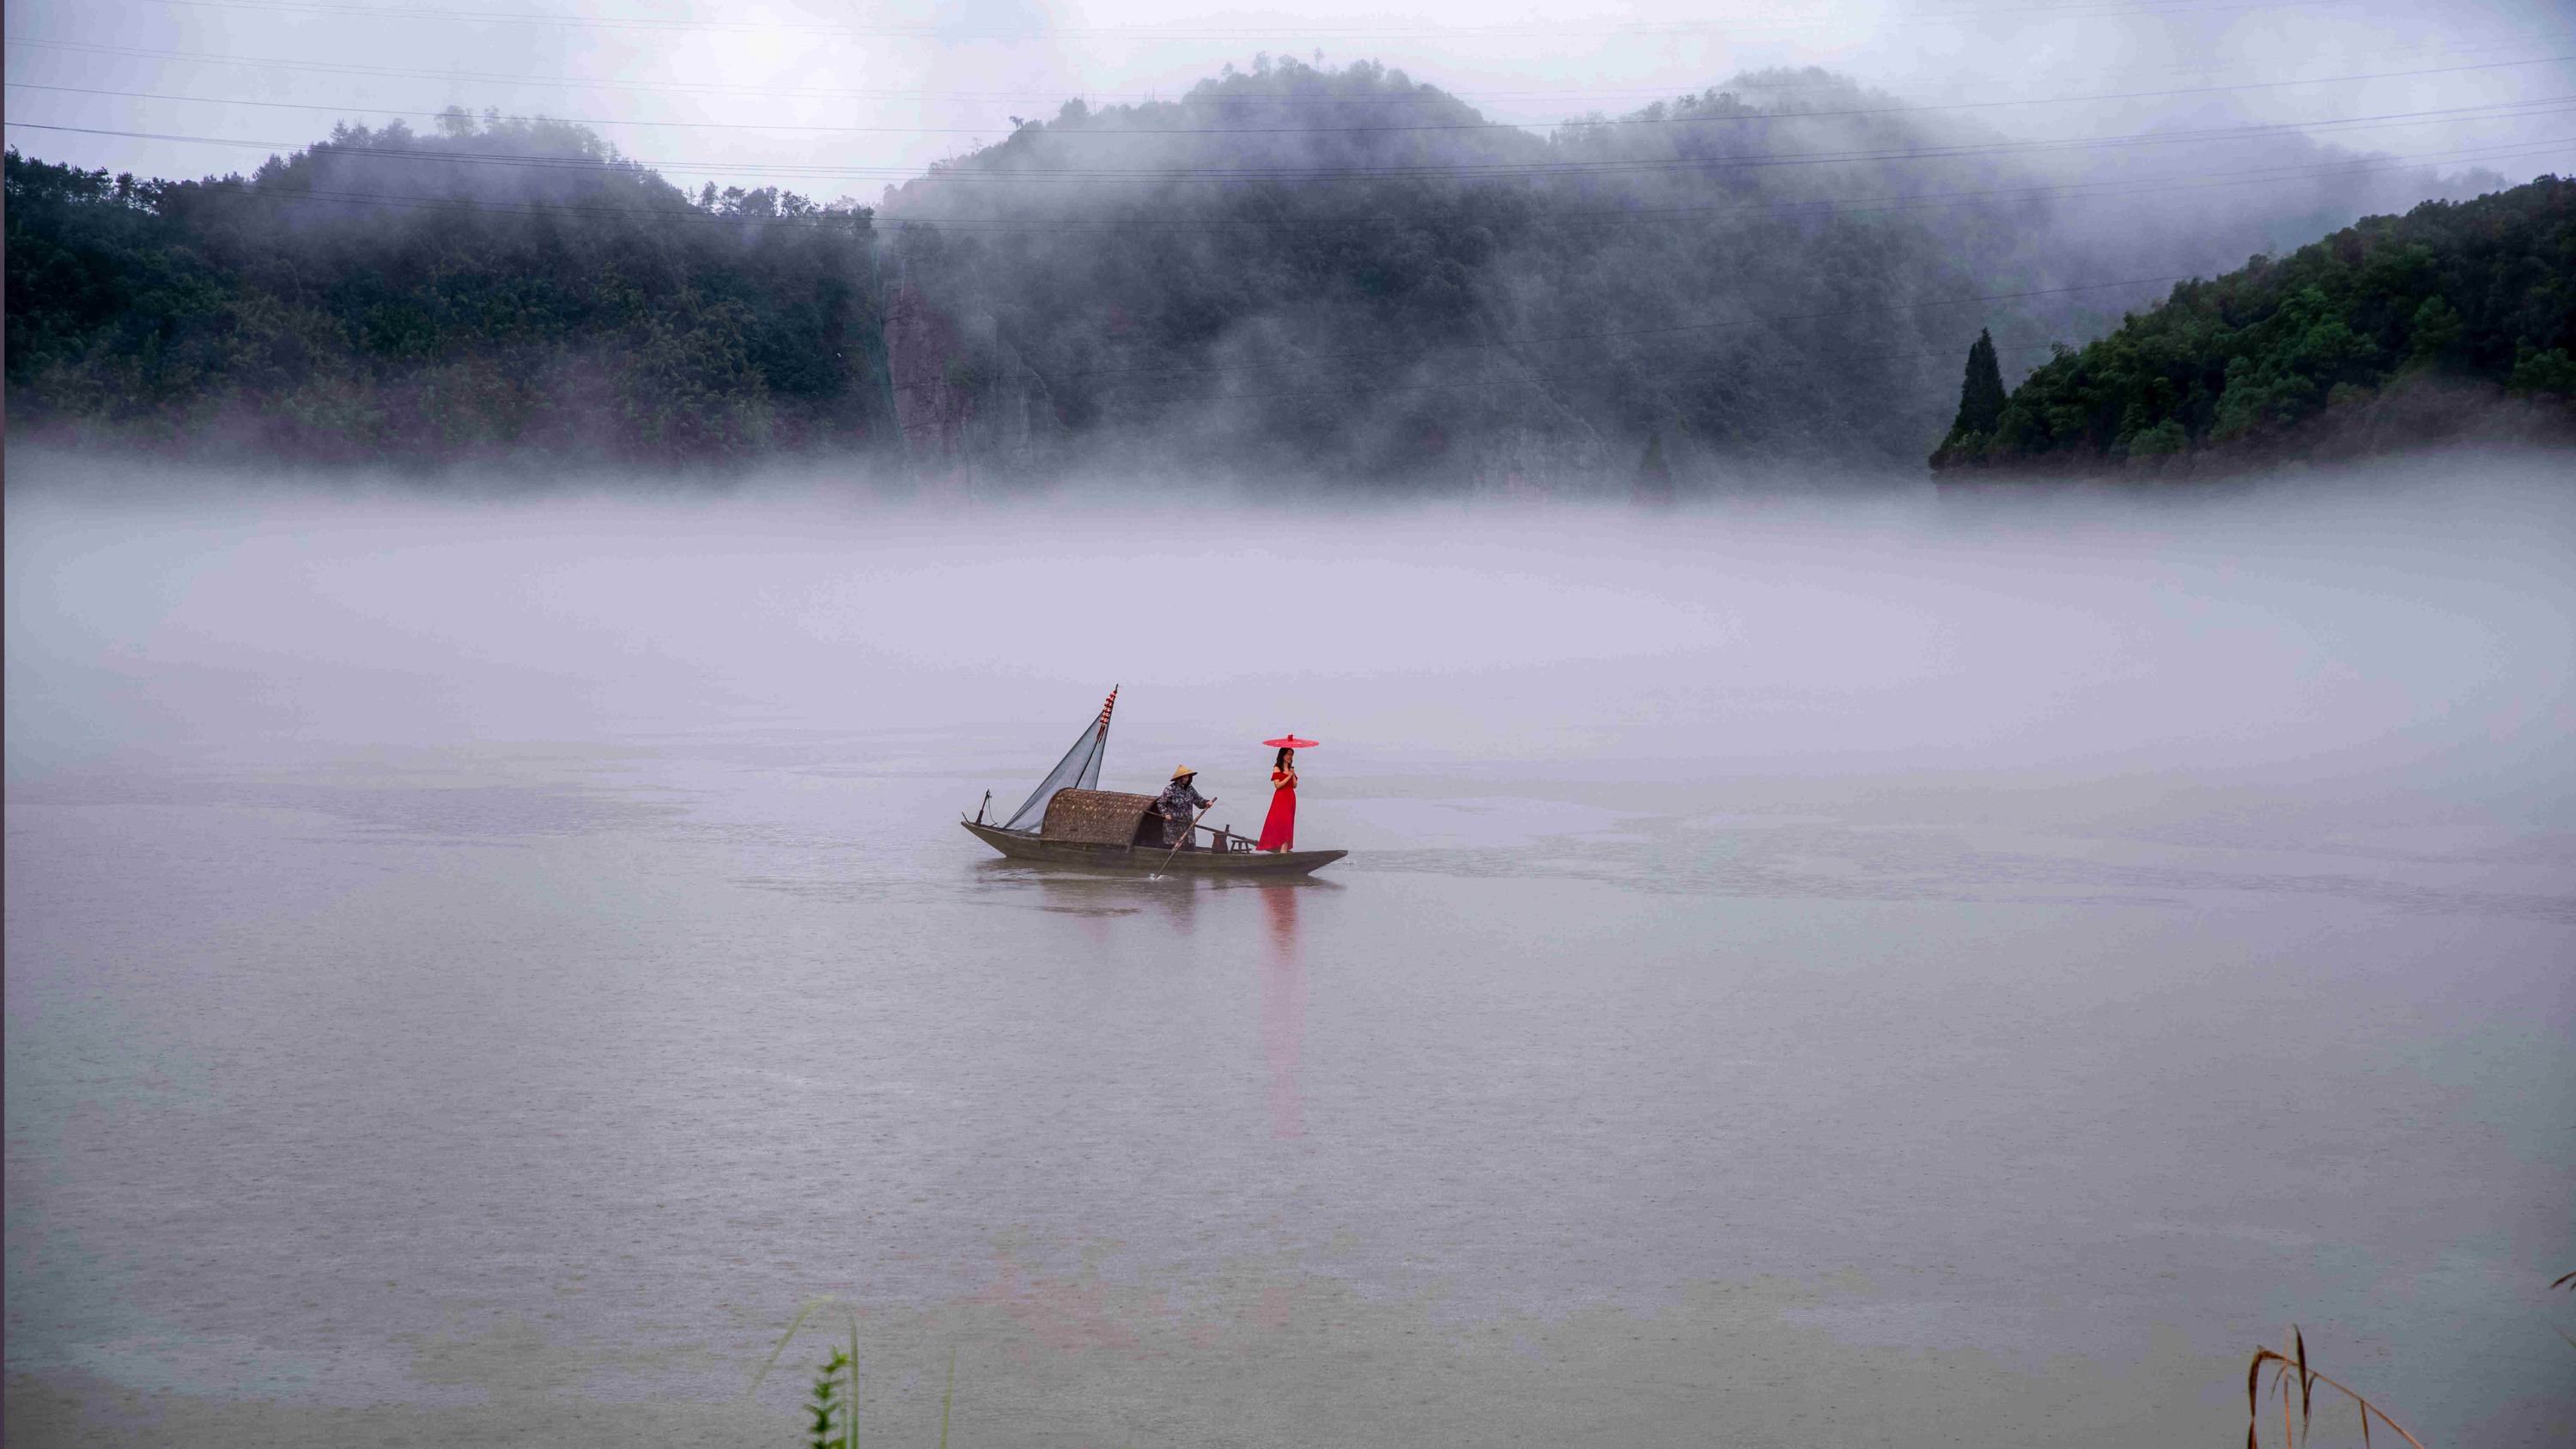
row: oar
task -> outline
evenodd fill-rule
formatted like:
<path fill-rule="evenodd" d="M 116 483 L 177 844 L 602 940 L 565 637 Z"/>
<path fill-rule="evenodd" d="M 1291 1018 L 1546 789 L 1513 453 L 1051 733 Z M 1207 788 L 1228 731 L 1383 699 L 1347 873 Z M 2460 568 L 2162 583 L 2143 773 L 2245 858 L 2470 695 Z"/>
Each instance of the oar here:
<path fill-rule="evenodd" d="M 1165 861 L 1149 874 L 1149 880 L 1159 880 L 1162 869 L 1168 867 L 1180 848 L 1194 837 L 1197 821 L 1207 808 L 1212 808 L 1215 801 L 1211 800 L 1192 815 L 1189 824 L 1179 839 L 1167 854 Z"/>

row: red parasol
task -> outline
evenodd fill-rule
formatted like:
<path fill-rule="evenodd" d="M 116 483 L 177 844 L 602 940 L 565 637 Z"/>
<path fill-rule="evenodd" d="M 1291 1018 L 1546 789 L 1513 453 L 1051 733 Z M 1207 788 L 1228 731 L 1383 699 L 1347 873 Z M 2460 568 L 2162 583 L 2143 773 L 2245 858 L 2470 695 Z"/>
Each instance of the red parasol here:
<path fill-rule="evenodd" d="M 1265 746 L 1303 749 L 1317 746 L 1317 741 L 1291 735 L 1261 741 Z"/>

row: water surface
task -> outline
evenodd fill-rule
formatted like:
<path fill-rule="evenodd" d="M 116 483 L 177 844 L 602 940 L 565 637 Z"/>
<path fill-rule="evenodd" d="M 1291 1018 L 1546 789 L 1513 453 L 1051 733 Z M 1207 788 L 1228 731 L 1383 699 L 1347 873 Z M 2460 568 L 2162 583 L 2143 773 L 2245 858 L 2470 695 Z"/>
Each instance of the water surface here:
<path fill-rule="evenodd" d="M 2414 504 L 2278 518 L 1723 513 L 1650 519 L 1394 514 L 1346 523 L 1200 516 L 1215 574 L 1328 565 L 1308 618 L 1250 631 L 1190 607 L 1135 625 L 1109 611 L 961 613 L 933 576 L 1101 577 L 1121 608 L 1162 594 L 1155 575 L 1101 572 L 1136 535 L 995 517 L 966 546 L 908 518 L 735 508 L 729 536 L 631 504 L 472 510 L 270 499 L 221 506 L 12 504 L 7 895 L 7 1429 L 13 1441 L 791 1443 L 796 1375 L 829 1349 L 812 1330 L 756 1395 L 744 1388 L 800 1302 L 827 1294 L 857 1305 L 869 1432 L 930 1443 L 955 1352 L 954 1443 L 2222 1443 L 2240 1436 L 2244 1355 L 2288 1328 L 2432 1443 L 2562 1443 L 2571 1429 L 2571 1223 L 2576 837 L 2567 808 L 2564 514 L 2443 538 Z M 1258 822 L 1261 734 L 1312 732 L 1300 837 L 1355 854 L 1303 885 L 1092 877 L 994 860 L 952 821 L 1044 771 L 1126 654 L 1107 785 L 1144 788 L 1186 758 L 1236 825 Z"/>

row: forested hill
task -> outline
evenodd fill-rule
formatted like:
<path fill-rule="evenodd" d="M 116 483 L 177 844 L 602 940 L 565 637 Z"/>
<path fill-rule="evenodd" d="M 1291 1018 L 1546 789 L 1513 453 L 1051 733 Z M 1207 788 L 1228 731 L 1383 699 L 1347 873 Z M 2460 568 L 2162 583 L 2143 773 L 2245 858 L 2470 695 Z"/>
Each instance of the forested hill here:
<path fill-rule="evenodd" d="M 1010 428 L 990 445 L 1043 451 L 1047 429 L 1131 441 L 1175 465 L 1485 482 L 1582 476 L 1720 487 L 1775 465 L 1814 461 L 1912 464 L 1949 420 L 1958 352 L 1988 319 L 2023 359 L 2036 341 L 2098 331 L 2146 293 L 2110 281 L 2212 270 L 2282 232 L 2301 240 L 2362 213 L 2354 201 L 2440 185 L 2426 170 L 2368 169 L 2301 137 L 2249 128 L 2123 147 L 2033 153 L 1940 109 L 1924 110 L 1818 70 L 1762 72 L 1617 117 L 1577 120 L 1544 133 L 1493 125 L 1453 96 L 1369 63 L 1326 69 L 1283 60 L 1203 82 L 1175 103 L 1064 111 L 890 193 L 881 209 L 901 338 L 914 301 L 964 320 L 965 373 L 999 399 Z M 955 436 L 956 394 L 906 366 L 898 344 L 896 393 L 909 437 Z M 2171 228 L 2176 186 L 2190 190 L 2199 233 Z"/>
<path fill-rule="evenodd" d="M 611 459 L 685 460 L 853 442 L 886 429 L 869 215 L 769 189 L 686 195 L 574 126 L 451 117 L 438 135 L 354 128 L 248 176 L 189 182 L 134 181 L 6 155 L 7 386 L 13 428 L 76 428 L 260 456 L 326 461 L 444 462 L 532 450 Z"/>
<path fill-rule="evenodd" d="M 2010 226 L 1970 237 L 1947 215 L 1820 204 L 1826 199 L 1995 183 L 1989 158 L 1926 163 L 1915 118 L 1868 114 L 1870 94 L 1818 74 L 1769 77 L 1765 105 L 1715 92 L 1544 135 L 1490 124 L 1450 95 L 1369 65 L 1327 71 L 1291 62 L 1202 84 L 1180 102 L 1093 112 L 1079 105 L 888 195 L 889 246 L 901 284 L 986 323 L 999 355 L 983 374 L 1025 372 L 1065 428 L 1140 440 L 1166 454 L 1343 474 L 1494 479 L 1633 470 L 1658 433 L 1674 458 L 1894 458 L 1920 445 L 1962 314 L 1922 303 L 1977 294 L 2012 248 Z M 1775 155 L 1907 153 L 1819 171 L 1761 164 Z"/>
<path fill-rule="evenodd" d="M 859 449 L 873 466 L 947 477 L 1080 470 L 1460 484 L 1715 486 L 1804 462 L 1914 464 L 1952 416 L 1958 352 L 1984 323 L 2016 361 L 2053 337 L 2091 335 L 2141 299 L 2140 279 L 2208 271 L 2277 237 L 2310 238 L 2391 192 L 2417 198 L 2458 182 L 2250 126 L 2036 149 L 1818 71 L 1762 73 L 1626 114 L 1537 131 L 1493 124 L 1451 95 L 1380 67 L 1261 62 L 1154 105 L 1064 109 L 857 207 L 764 190 L 684 193 L 573 125 L 450 115 L 433 131 L 353 128 L 247 176 L 142 183 L 10 156 L 7 170 L 8 406 L 21 435 L 102 434 L 267 457 L 430 464 L 531 451 L 580 460 L 682 463 Z M 2195 229 L 2171 228 L 2175 188 L 2190 188 Z"/>
<path fill-rule="evenodd" d="M 2459 433 L 2485 414 L 2525 435 L 2576 436 L 2576 181 L 2546 176 L 2527 185 L 2459 203 L 2427 203 L 2401 216 L 2374 216 L 2279 259 L 2258 257 L 2238 272 L 2177 286 L 2167 301 L 2080 349 L 2064 349 L 2005 396 L 1990 352 L 1971 358 L 1960 409 L 1931 466 L 1940 470 L 2094 471 L 2108 464 L 2163 468 L 2176 461 L 2264 461 L 2322 449 L 2387 448 Z"/>

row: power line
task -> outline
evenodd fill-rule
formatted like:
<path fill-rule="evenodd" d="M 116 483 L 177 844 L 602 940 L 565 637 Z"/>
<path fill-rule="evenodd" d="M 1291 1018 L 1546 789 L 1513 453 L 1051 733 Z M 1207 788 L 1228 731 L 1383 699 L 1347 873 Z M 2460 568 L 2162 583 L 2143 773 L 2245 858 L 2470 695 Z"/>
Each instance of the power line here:
<path fill-rule="evenodd" d="M 1874 161 L 1901 161 L 2077 150 L 2134 145 L 2186 144 L 2225 138 L 2302 131 L 2364 130 L 2440 117 L 2464 120 L 2503 119 L 2564 109 L 2576 100 L 2576 93 L 2515 101 L 2308 121 L 2124 133 L 2086 137 L 1837 151 L 1720 153 L 1650 159 L 1552 162 L 1505 162 L 1399 166 L 1360 166 L 1325 168 L 1239 167 L 1159 168 L 1059 167 L 1038 171 L 970 171 L 954 165 L 933 170 L 927 178 L 948 181 L 1000 181 L 1170 179 L 1199 180 L 1283 180 L 1404 177 L 1502 177 L 1528 175 L 1588 175 Z"/>
<path fill-rule="evenodd" d="M 2072 151 L 2121 146 L 2192 144 L 2227 138 L 2382 128 L 2439 117 L 2460 121 L 2511 119 L 2552 113 L 2576 105 L 2576 94 L 2517 101 L 2279 124 L 2157 131 L 2049 140 L 1873 150 L 1719 154 L 1637 160 L 1497 163 L 1335 168 L 1172 167 L 1168 168 L 1053 167 L 1042 171 L 990 171 L 935 164 L 926 174 L 913 167 L 839 167 L 819 164 L 617 159 L 638 165 L 688 172 L 722 172 L 828 179 L 894 178 L 949 182 L 1246 182 L 1405 178 L 1493 179 L 1755 169 L 1801 165 L 1948 159 Z M 369 146 L 365 155 L 462 164 L 499 164 L 534 169 L 587 168 L 609 163 L 607 159 L 520 156 L 503 153 Z M 261 149 L 300 149 L 300 143 L 30 122 L 10 119 L 7 125 L 24 129 Z"/>
<path fill-rule="evenodd" d="M 379 7 L 329 3 L 325 0 L 142 0 L 163 5 L 300 15 L 347 15 L 376 21 L 407 20 L 694 33 L 793 34 L 938 40 L 1086 38 L 1120 40 L 1247 40 L 1280 43 L 1281 31 L 1195 31 L 1126 27 L 1069 27 L 1041 30 L 971 30 L 942 26 L 836 26 L 778 22 L 712 21 L 635 16 L 579 16 L 420 7 Z M 2047 21 L 2115 18 L 2179 18 L 2253 10 L 2338 9 L 2364 4 L 2367 0 L 2181 0 L 2163 5 L 2146 0 L 2080 0 L 2066 4 L 1978 8 L 1948 13 L 1892 17 L 1886 24 L 1986 23 L 2006 17 L 2034 17 Z M 1648 37 L 1768 28 L 1779 30 L 1811 29 L 1828 21 L 1811 18 L 1663 23 L 1605 27 L 1511 25 L 1432 28 L 1302 29 L 1296 38 L 1326 40 L 1416 38 L 1457 39 L 1490 36 L 1526 36 L 1551 39 L 1576 34 Z"/>
<path fill-rule="evenodd" d="M 958 92 L 596 80 L 493 72 L 439 71 L 261 57 L 244 57 L 10 36 L 5 43 L 12 48 L 38 48 L 236 66 L 445 81 L 467 80 L 539 87 L 684 94 L 746 94 L 796 98 L 997 101 L 1066 98 L 1065 87 L 1019 91 Z M 1598 100 L 1720 93 L 1797 93 L 1856 89 L 1857 81 L 1763 82 L 1739 77 L 1724 84 L 1683 91 L 1674 86 L 1573 90 L 1459 91 L 1423 86 L 1463 101 Z M 2560 44 L 2576 32 L 2561 28 L 2484 39 L 2373 51 L 2353 58 L 2366 60 L 2438 50 L 2448 53 L 2467 53 L 2536 41 Z M 1419 105 L 1424 97 L 1417 92 L 1393 96 L 1322 98 L 1272 95 L 1261 98 L 1263 106 L 1340 106 Z M 1227 98 L 1170 98 L 1154 92 L 1110 93 L 1083 92 L 1083 100 L 1192 107 L 1232 104 Z M 2162 71 L 2213 75 L 2246 68 L 2252 61 L 2211 67 L 2156 67 Z"/>
<path fill-rule="evenodd" d="M 2497 146 L 2418 153 L 2375 161 L 2300 167 L 2263 167 L 2196 180 L 2145 185 L 2111 182 L 1836 198 L 1788 199 L 1704 207 L 1548 209 L 1528 213 L 1529 219 L 1548 223 L 1621 225 L 1725 214 L 1904 210 L 2001 198 L 2094 200 L 2231 186 L 2409 170 L 2435 160 L 2500 160 L 2549 154 L 2576 139 L 2575 134 Z M 178 184 L 225 190 L 279 204 L 322 201 L 389 207 L 446 207 L 509 215 L 594 215 L 730 225 L 802 220 L 797 217 L 753 217 L 704 211 L 675 194 L 669 207 L 657 208 L 321 189 L 286 189 L 243 180 L 209 180 Z M 1038 234 L 1091 225 L 1131 233 L 1209 234 L 1240 230 L 1372 226 L 1395 220 L 1419 223 L 1478 219 L 1464 213 L 1440 211 L 1304 218 L 1203 218 L 1170 223 L 1130 217 L 966 218 L 871 216 L 871 229 L 890 232 L 913 230 Z"/>
<path fill-rule="evenodd" d="M 2286 180 L 2409 170 L 2428 160 L 2498 160 L 2549 154 L 2576 137 L 2550 137 L 2546 143 L 2427 153 L 2364 165 L 2328 165 L 2324 168 L 2257 168 L 2216 180 L 2187 180 L 2155 186 L 2114 186 L 2110 183 L 2072 183 L 2062 188 L 2006 188 L 2002 191 L 1955 191 L 1717 206 L 1674 206 L 1670 209 L 1556 209 L 1532 215 L 1541 222 L 1611 227 L 1717 214 L 1832 214 L 1836 211 L 1899 211 L 1995 198 L 2091 201 L 2229 186 L 2254 186 Z M 945 217 L 871 217 L 871 228 L 887 232 L 995 232 L 999 235 L 1037 235 L 1089 223 L 1134 235 L 1204 235 L 1281 227 L 1368 227 L 1398 218 L 1411 223 L 1467 218 L 1442 211 L 1411 211 L 1391 217 L 1308 217 L 1301 219 L 1195 219 L 1191 222 L 1153 222 L 1149 219 L 949 219 Z M 719 224 L 801 224 L 824 216 L 824 210 L 798 217 L 745 217 L 678 204 L 663 209 L 573 204 L 519 204 L 457 196 L 418 196 L 370 191 L 258 191 L 246 180 L 209 180 L 187 186 L 211 186 L 291 205 L 299 201 L 334 201 L 361 206 L 436 206 L 530 217 L 546 214 L 583 214 L 587 217 L 642 217 L 656 221 Z"/>
<path fill-rule="evenodd" d="M 1601 122 L 1560 122 L 1560 128 L 1596 125 L 1691 125 L 1785 121 L 1979 110 L 2024 106 L 2172 98 L 2302 86 L 2480 72 L 2576 61 L 2576 53 L 2529 59 L 2267 82 L 2008 100 L 1816 110 L 1756 111 L 1654 117 L 1628 116 Z M 1533 130 L 1508 122 L 1474 122 L 1333 126 L 1255 127 L 1049 128 L 1044 134 L 1055 137 L 1128 139 L 1164 135 L 1291 135 Z M 514 121 L 558 120 L 583 125 L 841 134 L 975 135 L 987 133 L 991 127 L 868 126 L 744 123 L 515 115 L 501 118 Z M 429 110 L 185 95 L 9 81 L 10 90 L 355 114 L 433 118 L 464 112 L 462 107 Z"/>
<path fill-rule="evenodd" d="M 2523 140 L 2499 146 L 2460 148 L 2372 160 L 2305 166 L 2268 166 L 2245 171 L 2215 173 L 2215 178 L 2145 184 L 2124 180 L 1855 197 L 1790 198 L 1771 201 L 1680 207 L 1550 208 L 1527 213 L 1532 219 L 1553 222 L 1593 219 L 1622 222 L 1761 212 L 1780 214 L 1808 211 L 1913 209 L 1919 205 L 1983 200 L 2086 199 L 2162 193 L 2308 177 L 2329 177 L 2409 170 L 2433 160 L 2502 160 L 2551 154 L 2576 139 L 2576 135 Z M 1312 217 L 1211 218 L 1180 224 L 1140 224 L 1132 217 L 1040 217 L 1024 219 L 878 215 L 876 224 L 887 229 L 921 224 L 938 230 L 1053 231 L 1074 225 L 1149 230 L 1208 231 L 1245 228 L 1288 228 L 1379 225 L 1389 220 L 1490 220 L 1460 211 L 1435 212 L 1386 212 L 1356 216 Z"/>

